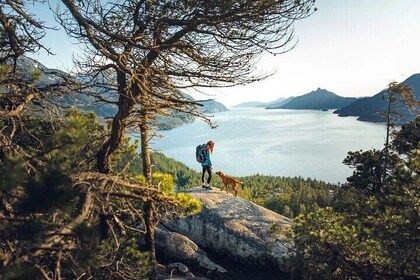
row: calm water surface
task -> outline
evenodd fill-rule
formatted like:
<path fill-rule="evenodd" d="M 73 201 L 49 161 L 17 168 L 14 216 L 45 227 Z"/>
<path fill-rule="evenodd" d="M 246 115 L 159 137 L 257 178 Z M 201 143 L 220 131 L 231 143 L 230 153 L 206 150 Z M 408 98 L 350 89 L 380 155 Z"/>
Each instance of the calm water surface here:
<path fill-rule="evenodd" d="M 227 112 L 215 114 L 213 119 L 218 125 L 218 129 L 211 129 L 201 120 L 172 130 L 161 132 L 164 138 L 153 140 L 152 147 L 168 156 L 180 161 L 199 172 L 202 168 L 195 160 L 195 146 L 213 139 L 216 143 L 212 158 L 214 170 L 221 170 L 225 173 L 235 176 L 243 176 L 257 174 L 284 176 L 298 176 L 315 178 L 330 182 L 343 182 L 353 172 L 342 163 L 348 151 L 365 150 L 373 148 L 382 149 L 385 137 L 385 126 L 381 124 L 370 123 L 357 121 L 354 117 L 341 118 L 330 111 L 326 112 L 309 110 L 266 110 L 262 108 L 234 108 Z"/>

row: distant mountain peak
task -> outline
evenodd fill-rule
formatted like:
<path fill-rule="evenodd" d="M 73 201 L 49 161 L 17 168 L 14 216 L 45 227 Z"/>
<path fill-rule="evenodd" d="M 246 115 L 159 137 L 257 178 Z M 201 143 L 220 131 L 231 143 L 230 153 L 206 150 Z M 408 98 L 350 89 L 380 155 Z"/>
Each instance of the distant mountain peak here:
<path fill-rule="evenodd" d="M 314 91 L 313 91 L 308 94 L 318 94 L 329 95 L 333 95 L 337 96 L 336 94 L 332 92 L 325 89 L 323 89 L 319 87 Z"/>

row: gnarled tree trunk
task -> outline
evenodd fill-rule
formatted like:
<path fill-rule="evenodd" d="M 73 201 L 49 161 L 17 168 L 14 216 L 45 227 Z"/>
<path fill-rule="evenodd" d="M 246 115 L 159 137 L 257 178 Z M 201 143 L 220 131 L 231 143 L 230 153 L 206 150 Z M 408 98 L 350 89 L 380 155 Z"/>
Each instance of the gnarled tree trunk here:
<path fill-rule="evenodd" d="M 156 207 L 154 203 L 150 201 L 146 201 L 143 206 L 143 217 L 145 224 L 145 250 L 150 252 L 151 256 L 151 260 L 154 266 L 156 265 L 155 235 L 155 229 L 158 223 L 158 219 Z M 148 145 L 149 137 L 149 123 L 148 113 L 146 108 L 142 108 L 141 113 L 141 119 L 139 124 L 141 139 L 141 146 L 143 169 L 143 174 L 146 180 L 148 187 L 153 187 L 153 180 L 151 166 L 151 160 L 149 144 Z M 153 270 L 150 276 L 149 274 L 149 279 L 156 279 L 155 271 Z"/>
<path fill-rule="evenodd" d="M 118 94 L 119 92 L 118 107 L 118 111 L 116 115 L 113 119 L 110 136 L 109 137 L 102 146 L 102 147 L 97 154 L 97 168 L 100 173 L 109 174 L 111 170 L 111 164 L 110 159 L 113 152 L 118 148 L 122 141 L 126 127 L 127 127 L 130 114 L 135 104 L 134 100 L 132 99 L 130 94 L 127 94 L 127 79 L 125 73 L 121 71 L 117 70 Z"/>

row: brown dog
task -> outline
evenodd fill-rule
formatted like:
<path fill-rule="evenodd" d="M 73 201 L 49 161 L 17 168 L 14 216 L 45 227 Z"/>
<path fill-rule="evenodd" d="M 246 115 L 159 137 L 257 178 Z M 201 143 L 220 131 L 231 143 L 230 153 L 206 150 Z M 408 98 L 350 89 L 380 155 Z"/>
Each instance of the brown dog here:
<path fill-rule="evenodd" d="M 241 182 L 237 179 L 230 176 L 225 175 L 223 172 L 219 171 L 215 173 L 221 177 L 224 186 L 221 190 L 227 189 L 226 190 L 227 194 L 228 192 L 228 186 L 230 185 L 235 193 L 234 196 L 237 197 L 238 187 Z"/>

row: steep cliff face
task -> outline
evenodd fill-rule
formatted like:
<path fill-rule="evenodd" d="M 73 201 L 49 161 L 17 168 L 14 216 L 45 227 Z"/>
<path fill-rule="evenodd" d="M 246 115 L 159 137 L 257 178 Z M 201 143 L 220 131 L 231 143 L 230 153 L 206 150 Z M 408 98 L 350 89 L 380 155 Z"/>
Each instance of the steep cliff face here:
<path fill-rule="evenodd" d="M 201 213 L 194 216 L 163 223 L 169 229 L 184 235 L 199 245 L 200 247 L 209 249 L 218 254 L 226 256 L 244 264 L 261 265 L 274 265 L 281 269 L 283 268 L 283 257 L 287 256 L 287 249 L 288 241 L 284 235 L 274 235 L 269 232 L 275 227 L 278 229 L 289 227 L 291 223 L 289 219 L 246 200 L 231 195 L 216 189 L 210 191 L 197 188 L 185 192 L 202 201 L 203 209 Z"/>

